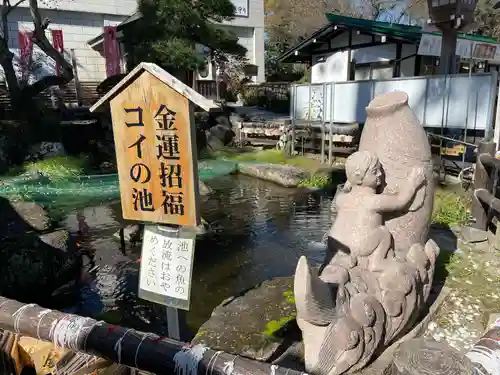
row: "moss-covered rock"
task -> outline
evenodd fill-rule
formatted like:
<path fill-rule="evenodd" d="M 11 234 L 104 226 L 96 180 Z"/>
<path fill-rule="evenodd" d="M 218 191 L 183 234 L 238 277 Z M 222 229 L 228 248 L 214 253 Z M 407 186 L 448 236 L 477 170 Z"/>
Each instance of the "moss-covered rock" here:
<path fill-rule="evenodd" d="M 281 186 L 293 188 L 298 187 L 304 179 L 308 179 L 310 174 L 305 170 L 299 167 L 281 164 L 259 163 L 260 164 L 246 163 L 239 163 L 239 172 L 242 174 L 268 181 L 273 182 Z"/>
<path fill-rule="evenodd" d="M 199 194 L 202 196 L 207 196 L 213 193 L 213 189 L 205 183 L 203 181 L 199 180 Z"/>
<path fill-rule="evenodd" d="M 0 198 L 0 295 L 26 302 L 35 302 L 45 306 L 52 304 L 50 300 L 53 292 L 67 284 L 74 284 L 78 277 L 81 264 L 81 257 L 74 240 L 67 231 L 63 230 L 50 231 L 51 220 L 43 208 L 34 203 L 21 201 L 11 202 L 4 198 Z"/>
<path fill-rule="evenodd" d="M 192 342 L 196 344 L 202 343 L 215 350 L 222 350 L 236 355 L 240 355 L 262 361 L 268 361 L 278 356 L 289 346 L 291 337 L 301 336 L 295 321 L 296 312 L 292 289 L 293 285 L 293 277 L 283 277 L 266 281 L 236 297 L 231 298 L 225 301 L 214 310 L 210 319 L 202 325 Z"/>

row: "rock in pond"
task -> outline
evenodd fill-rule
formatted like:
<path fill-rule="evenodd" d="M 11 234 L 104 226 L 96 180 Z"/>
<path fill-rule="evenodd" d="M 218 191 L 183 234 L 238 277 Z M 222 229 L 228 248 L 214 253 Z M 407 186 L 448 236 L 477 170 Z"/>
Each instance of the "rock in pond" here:
<path fill-rule="evenodd" d="M 213 193 L 213 189 L 202 181 L 200 179 L 199 184 L 199 194 L 202 196 L 207 196 Z"/>
<path fill-rule="evenodd" d="M 123 228 L 123 234 L 125 242 L 131 243 L 133 246 L 141 242 L 142 242 L 143 230 L 143 225 L 139 224 L 131 224 Z M 209 223 L 202 218 L 201 217 L 201 221 L 200 225 L 196 228 L 196 232 L 197 236 L 205 235 L 211 232 L 211 227 Z M 120 239 L 120 231 L 118 231 L 113 235 L 116 239 Z"/>
<path fill-rule="evenodd" d="M 290 344 L 290 336 L 301 335 L 295 322 L 295 307 L 293 295 L 293 276 L 268 280 L 236 297 L 231 297 L 215 308 L 210 319 L 202 325 L 192 342 L 194 344 L 203 344 L 215 350 L 220 350 L 262 361 L 268 361 L 272 360 L 284 352 Z"/>
<path fill-rule="evenodd" d="M 80 274 L 81 257 L 75 242 L 69 233 L 64 230 L 51 231 L 50 219 L 43 208 L 34 203 L 20 201 L 12 202 L 0 196 L 0 244 L 2 248 L 0 255 L 0 295 L 26 302 L 34 302 L 46 306 L 50 304 L 53 292 L 65 285 L 70 284 L 74 285 Z"/>
<path fill-rule="evenodd" d="M 242 174 L 268 181 L 273 182 L 279 185 L 292 188 L 296 187 L 305 179 L 309 177 L 308 172 L 300 168 L 287 165 L 264 163 L 253 164 L 251 163 L 241 163 L 239 166 L 239 172 Z"/>

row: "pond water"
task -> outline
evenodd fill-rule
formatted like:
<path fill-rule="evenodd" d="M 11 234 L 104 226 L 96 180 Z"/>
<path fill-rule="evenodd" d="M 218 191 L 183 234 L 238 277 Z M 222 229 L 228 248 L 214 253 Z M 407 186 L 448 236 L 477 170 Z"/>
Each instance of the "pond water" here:
<path fill-rule="evenodd" d="M 213 234 L 197 240 L 193 276 L 191 309 L 187 316 L 188 325 L 193 332 L 209 318 L 213 309 L 225 299 L 270 278 L 293 274 L 298 258 L 304 254 L 315 264 L 323 260 L 325 250 L 320 241 L 331 224 L 332 216 L 330 210 L 331 196 L 317 193 L 299 193 L 292 189 L 285 189 L 271 183 L 237 175 L 221 177 L 206 182 L 215 190 L 211 196 L 203 199 L 201 206 L 201 216 L 212 225 Z M 166 312 L 164 307 L 137 298 L 140 247 L 126 249 L 125 254 L 121 251 L 119 242 L 114 236 L 121 226 L 130 224 L 122 221 L 120 203 L 89 206 L 81 211 L 64 214 L 62 224 L 72 232 L 78 231 L 77 214 L 83 215 L 90 231 L 81 246 L 95 252 L 95 266 L 87 271 L 84 285 L 81 290 L 81 302 L 74 310 L 82 314 L 96 315 L 113 323 L 118 323 L 138 329 L 165 333 Z"/>

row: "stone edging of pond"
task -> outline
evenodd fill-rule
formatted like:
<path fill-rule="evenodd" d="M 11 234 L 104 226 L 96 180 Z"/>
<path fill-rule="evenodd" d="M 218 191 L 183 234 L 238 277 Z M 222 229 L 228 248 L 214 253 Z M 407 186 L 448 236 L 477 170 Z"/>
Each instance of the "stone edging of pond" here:
<path fill-rule="evenodd" d="M 12 201 L 0 196 L 0 238 L 2 242 L 2 251 L 0 255 L 0 295 L 10 298 L 38 303 L 48 306 L 52 305 L 57 306 L 59 301 L 76 291 L 77 281 L 80 276 L 82 259 L 76 240 L 68 231 L 60 228 L 54 228 L 53 223 L 47 212 L 36 203 L 19 200 Z"/>
<path fill-rule="evenodd" d="M 241 162 L 238 165 L 238 172 L 244 175 L 275 183 L 278 185 L 289 188 L 296 188 L 303 189 L 308 192 L 318 192 L 323 190 L 328 187 L 331 178 L 331 174 L 336 171 L 340 171 L 340 168 L 326 168 L 315 171 L 309 171 L 300 167 L 284 164 Z"/>
<path fill-rule="evenodd" d="M 233 297 L 227 299 L 214 309 L 210 319 L 201 326 L 192 342 L 196 344 L 204 344 L 214 349 L 262 361 L 270 361 L 280 366 L 289 367 L 297 353 L 301 356 L 302 350 L 300 346 L 301 336 L 295 321 L 295 302 L 293 294 L 293 276 L 287 276 L 268 280 Z M 435 286 L 431 294 L 435 297 L 431 305 L 427 306 L 418 322 L 413 329 L 388 348 L 369 366 L 360 372 L 364 375 L 379 375 L 391 366 L 395 352 L 402 343 L 420 336 L 424 333 L 429 323 L 433 318 L 450 293 L 450 288 Z"/>

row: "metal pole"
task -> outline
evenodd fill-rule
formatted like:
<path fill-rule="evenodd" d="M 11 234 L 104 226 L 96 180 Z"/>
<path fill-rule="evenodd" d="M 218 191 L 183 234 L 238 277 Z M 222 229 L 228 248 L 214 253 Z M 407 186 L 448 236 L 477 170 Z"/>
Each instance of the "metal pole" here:
<path fill-rule="evenodd" d="M 332 141 L 333 131 L 334 113 L 335 115 L 334 109 L 335 97 L 334 99 L 336 84 L 332 82 L 331 87 L 331 93 L 330 108 L 331 106 L 330 113 L 330 118 L 329 127 L 328 138 L 329 166 L 332 166 L 333 162 L 333 150 Z"/>
<path fill-rule="evenodd" d="M 322 120 L 321 127 L 321 163 L 322 165 L 325 161 L 325 144 L 326 140 L 325 133 L 325 127 L 327 108 L 325 105 L 326 100 L 327 101 L 326 89 L 326 85 L 327 84 L 323 83 L 323 101 L 322 99 L 323 106 L 323 110 L 322 117 L 321 122 Z"/>
<path fill-rule="evenodd" d="M 466 116 L 465 122 L 464 137 L 464 142 L 467 142 L 468 122 L 469 120 L 469 111 L 470 97 L 471 93 L 470 90 L 472 87 L 472 76 L 473 62 L 472 57 L 470 61 L 469 59 L 469 90 L 467 99 Z M 463 154 L 462 161 L 464 164 L 465 162 L 467 152 L 467 148 L 466 146 Z"/>
<path fill-rule="evenodd" d="M 180 324 L 179 310 L 175 308 L 169 306 L 168 305 L 166 309 L 167 311 L 167 321 L 168 337 L 175 340 L 180 340 L 181 337 Z"/>
<path fill-rule="evenodd" d="M 170 306 L 166 306 L 167 324 L 168 337 L 172 339 L 182 341 L 182 337 L 185 333 L 185 312 L 178 309 Z M 175 237 L 179 238 L 182 227 L 175 225 L 158 225 L 164 228 L 171 232 L 175 233 Z"/>
<path fill-rule="evenodd" d="M 446 29 L 442 29 L 442 41 L 441 45 L 440 68 L 440 74 L 446 75 L 447 74 L 456 74 L 456 58 L 457 36 L 457 31 L 454 29 Z"/>

